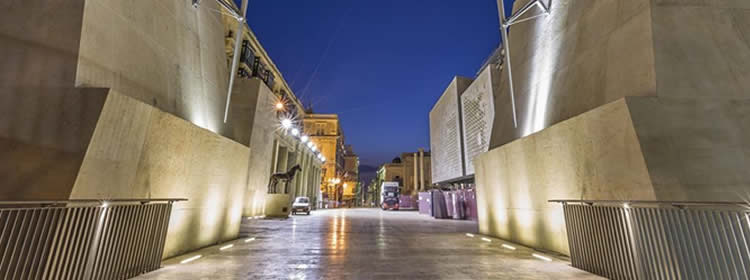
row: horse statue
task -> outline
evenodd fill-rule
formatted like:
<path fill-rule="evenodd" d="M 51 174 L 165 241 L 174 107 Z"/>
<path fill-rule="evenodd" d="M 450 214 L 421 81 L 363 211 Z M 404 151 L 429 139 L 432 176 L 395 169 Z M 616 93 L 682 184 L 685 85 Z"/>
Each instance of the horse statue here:
<path fill-rule="evenodd" d="M 301 167 L 297 164 L 291 168 L 286 172 L 281 172 L 272 174 L 270 178 L 268 189 L 268 193 L 278 193 L 277 186 L 279 181 L 284 181 L 284 193 L 288 193 L 288 182 L 293 179 L 297 172 L 301 171 Z"/>

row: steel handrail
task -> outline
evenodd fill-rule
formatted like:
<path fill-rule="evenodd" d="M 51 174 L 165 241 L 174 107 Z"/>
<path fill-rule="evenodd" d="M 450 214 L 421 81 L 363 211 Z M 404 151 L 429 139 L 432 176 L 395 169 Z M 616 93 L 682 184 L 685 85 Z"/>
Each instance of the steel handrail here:
<path fill-rule="evenodd" d="M 586 200 L 564 199 L 555 199 L 547 201 L 551 203 L 560 203 L 564 204 L 571 203 L 577 203 L 593 205 L 594 204 L 634 204 L 657 205 L 689 206 L 750 206 L 750 202 L 740 201 L 674 201 L 644 200 Z"/>
<path fill-rule="evenodd" d="M 37 205 L 42 204 L 47 205 L 51 204 L 55 205 L 59 204 L 78 203 L 102 203 L 114 204 L 125 203 L 134 203 L 136 202 L 141 203 L 164 202 L 173 203 L 175 202 L 186 201 L 189 199 L 183 198 L 157 198 L 153 199 L 81 199 L 59 200 L 28 200 L 6 201 L 0 201 L 0 205 Z"/>

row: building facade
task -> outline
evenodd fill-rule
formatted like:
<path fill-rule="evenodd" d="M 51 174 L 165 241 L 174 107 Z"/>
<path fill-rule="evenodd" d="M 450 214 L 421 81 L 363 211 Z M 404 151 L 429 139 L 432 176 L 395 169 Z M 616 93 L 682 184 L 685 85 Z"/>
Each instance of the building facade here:
<path fill-rule="evenodd" d="M 434 162 L 432 166 L 432 181 L 439 185 L 448 186 L 459 184 L 470 184 L 462 187 L 470 187 L 473 182 L 474 168 L 474 159 L 480 154 L 488 150 L 492 134 L 493 123 L 495 119 L 495 97 L 501 93 L 502 53 L 498 47 L 488 58 L 482 66 L 474 79 L 456 76 L 451 82 L 434 106 L 430 113 L 430 147 L 434 157 Z"/>
<path fill-rule="evenodd" d="M 254 151 L 250 157 L 250 185 L 246 194 L 246 203 L 243 214 L 247 216 L 255 215 L 260 211 L 266 212 L 270 208 L 284 208 L 289 201 L 279 201 L 269 204 L 268 199 L 260 199 L 266 195 L 271 175 L 275 173 L 284 173 L 298 165 L 301 169 L 282 191 L 290 201 L 298 196 L 305 196 L 310 198 L 314 206 L 318 200 L 317 183 L 322 175 L 322 160 L 318 156 L 319 152 L 310 148 L 302 137 L 303 124 L 301 120 L 306 116 L 302 104 L 287 84 L 283 76 L 266 52 L 249 26 L 244 24 L 238 70 L 233 89 L 233 97 L 230 105 L 229 120 L 238 122 L 249 118 L 253 126 L 233 126 L 233 132 L 237 141 L 250 144 L 250 148 Z M 221 14 L 224 27 L 224 47 L 227 65 L 231 65 L 234 53 L 235 35 L 238 20 L 226 14 Z M 288 127 L 282 124 L 283 119 L 289 121 Z"/>
<path fill-rule="evenodd" d="M 400 157 L 395 158 L 392 162 L 381 165 L 377 172 L 374 188 L 377 188 L 376 195 L 379 195 L 381 183 L 387 181 L 398 182 L 401 189 L 401 195 L 412 196 L 416 195 L 418 192 L 426 190 L 432 187 L 431 164 L 431 153 L 420 148 L 417 152 L 411 153 L 402 153 Z"/>
<path fill-rule="evenodd" d="M 343 174 L 342 178 L 344 183 L 343 188 L 343 197 L 342 199 L 347 206 L 354 206 L 359 204 L 361 197 L 360 191 L 361 187 L 359 173 L 359 158 L 354 151 L 352 145 L 345 145 L 344 155 Z"/>
<path fill-rule="evenodd" d="M 283 155 L 272 152 L 281 145 L 294 149 L 287 150 L 286 162 L 297 162 L 305 166 L 290 187 L 295 190 L 307 189 L 305 181 L 317 184 L 321 163 L 313 152 L 301 151 L 287 131 L 275 131 L 280 121 L 272 103 L 281 96 L 294 100 L 280 73 L 275 73 L 275 84 L 257 77 L 236 82 L 227 122 L 223 121 L 230 72 L 225 37 L 232 28 L 225 25 L 220 6 L 214 1 L 204 1 L 197 7 L 184 0 L 144 1 L 101 1 L 71 0 L 62 2 L 38 0 L 5 0 L 0 16 L 0 51 L 8 57 L 0 66 L 0 179 L 2 200 L 34 200 L 187 198 L 173 206 L 163 256 L 167 258 L 189 251 L 237 238 L 242 215 L 263 215 L 266 208 L 268 178 Z M 261 50 L 256 57 L 268 57 Z"/>
<path fill-rule="evenodd" d="M 345 153 L 344 138 L 339 122 L 337 114 L 315 114 L 309 113 L 303 118 L 304 133 L 309 136 L 311 143 L 316 146 L 319 151 L 326 159 L 322 167 L 322 175 L 319 187 L 321 194 L 321 204 L 327 207 L 337 207 L 343 199 L 343 193 L 344 157 Z"/>
<path fill-rule="evenodd" d="M 708 1 L 694 3 L 641 0 L 617 0 L 613 1 L 552 1 L 551 12 L 542 19 L 520 23 L 510 28 L 508 44 L 512 66 L 517 128 L 514 123 L 507 75 L 502 75 L 502 91 L 495 99 L 495 114 L 489 151 L 475 158 L 479 232 L 533 247 L 568 254 L 570 250 L 562 206 L 547 202 L 553 199 L 644 201 L 746 201 L 750 177 L 750 137 L 750 89 L 747 76 L 750 71 L 749 22 L 746 3 L 723 3 Z M 514 9 L 519 10 L 525 2 L 517 1 Z M 718 14 L 731 16 L 716 18 Z"/>
<path fill-rule="evenodd" d="M 456 77 L 452 80 L 447 88 L 433 107 L 429 114 L 430 124 L 430 148 L 435 160 L 432 166 L 432 181 L 436 183 L 448 182 L 455 179 L 464 177 L 466 174 L 465 170 L 463 144 L 463 124 L 460 104 L 460 96 L 471 83 L 472 79 L 464 77 Z"/>

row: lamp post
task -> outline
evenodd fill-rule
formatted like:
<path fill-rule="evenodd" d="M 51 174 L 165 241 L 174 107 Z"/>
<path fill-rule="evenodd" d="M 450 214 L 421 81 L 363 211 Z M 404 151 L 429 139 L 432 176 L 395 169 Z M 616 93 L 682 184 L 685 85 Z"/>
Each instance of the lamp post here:
<path fill-rule="evenodd" d="M 341 200 L 341 196 L 338 187 L 341 181 L 340 178 L 334 178 L 333 181 L 334 185 L 333 186 L 334 196 L 334 200 L 336 203 L 336 208 L 340 207 Z"/>

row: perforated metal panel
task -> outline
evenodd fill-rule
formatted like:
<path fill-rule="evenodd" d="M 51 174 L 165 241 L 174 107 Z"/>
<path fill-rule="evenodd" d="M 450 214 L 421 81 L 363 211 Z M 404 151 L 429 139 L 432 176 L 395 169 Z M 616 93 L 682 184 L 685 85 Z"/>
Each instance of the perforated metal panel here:
<path fill-rule="evenodd" d="M 461 96 L 463 129 L 464 153 L 466 175 L 474 174 L 473 158 L 484 152 L 488 151 L 494 117 L 493 84 L 493 79 L 499 79 L 498 65 L 490 64 L 480 74 Z"/>
<path fill-rule="evenodd" d="M 430 135 L 432 182 L 439 182 L 464 176 L 464 162 L 463 157 L 461 127 L 462 123 L 459 102 L 459 97 L 471 82 L 468 78 L 456 77 L 446 90 L 430 112 Z"/>
<path fill-rule="evenodd" d="M 736 209 L 704 209 L 649 207 L 633 207 L 595 206 L 572 204 L 564 204 L 564 213 L 570 248 L 572 266 L 613 279 L 750 279 L 750 214 L 748 210 Z"/>
<path fill-rule="evenodd" d="M 0 209 L 0 252 L 3 256 L 0 260 L 0 278 L 5 279 L 126 279 L 159 268 L 161 261 L 171 208 L 171 203 L 117 205 L 105 207 L 92 206 L 74 207 L 52 207 Z"/>

